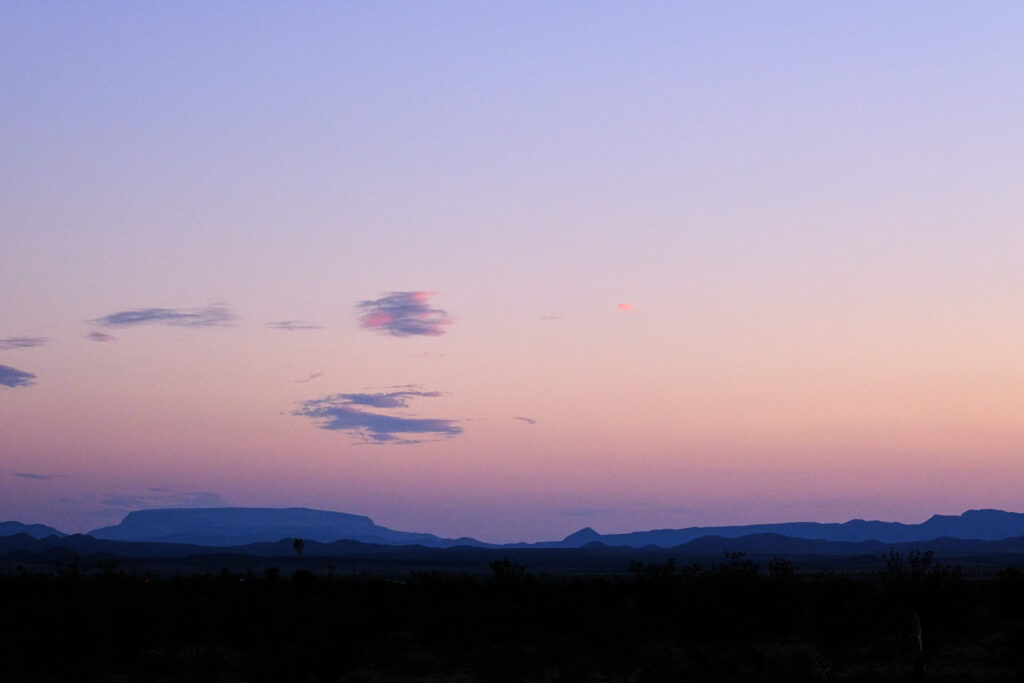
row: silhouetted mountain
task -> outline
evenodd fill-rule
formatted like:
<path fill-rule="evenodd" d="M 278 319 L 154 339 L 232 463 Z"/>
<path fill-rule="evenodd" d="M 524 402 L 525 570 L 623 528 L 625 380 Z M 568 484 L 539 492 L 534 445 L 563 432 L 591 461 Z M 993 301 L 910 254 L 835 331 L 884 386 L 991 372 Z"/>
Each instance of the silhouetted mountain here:
<path fill-rule="evenodd" d="M 586 527 L 568 536 L 558 544 L 561 547 L 582 547 L 592 543 L 597 542 L 602 538 L 601 535 L 590 527 Z"/>
<path fill-rule="evenodd" d="M 234 546 L 262 542 L 275 542 L 285 538 L 302 538 L 308 541 L 332 542 L 341 539 L 388 545 L 403 545 L 418 544 L 431 547 L 448 547 L 458 545 L 487 545 L 470 538 L 446 539 L 431 534 L 402 532 L 376 525 L 369 517 L 345 513 L 301 508 L 177 508 L 173 509 L 153 509 L 130 512 L 120 524 L 94 530 L 88 534 L 99 539 L 193 544 L 208 546 Z"/>
<path fill-rule="evenodd" d="M 45 538 L 49 536 L 55 536 L 60 537 L 67 536 L 63 532 L 48 526 L 40 524 L 25 524 L 15 521 L 5 521 L 0 523 L 0 536 L 9 536 L 23 533 L 36 538 Z"/>
<path fill-rule="evenodd" d="M 608 545 L 639 547 L 650 545 L 662 547 L 674 547 L 702 537 L 711 536 L 734 538 L 756 534 L 776 534 L 793 538 L 822 540 L 853 543 L 865 541 L 876 541 L 887 544 L 930 540 L 942 537 L 965 539 L 996 540 L 1024 535 L 1024 514 L 997 510 L 970 510 L 958 516 L 935 515 L 922 524 L 907 524 L 892 522 L 853 520 L 843 523 L 827 523 L 804 522 L 714 527 L 695 527 L 614 534 L 598 534 L 588 527 L 568 536 L 563 541 L 544 545 L 562 547 L 579 547 L 581 537 L 587 542 L 598 540 Z"/>

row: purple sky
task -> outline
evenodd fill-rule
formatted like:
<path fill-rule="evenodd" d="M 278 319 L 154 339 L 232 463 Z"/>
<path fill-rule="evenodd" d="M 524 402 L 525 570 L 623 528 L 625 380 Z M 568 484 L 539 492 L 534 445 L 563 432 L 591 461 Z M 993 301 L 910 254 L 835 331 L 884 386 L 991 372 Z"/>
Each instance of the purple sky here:
<path fill-rule="evenodd" d="M 1018 3 L 336 3 L 5 3 L 0 9 L 0 355 L 0 517 L 82 531 L 116 522 L 130 509 L 164 506 L 306 506 L 363 514 L 394 528 L 495 541 L 557 539 L 587 524 L 603 532 L 713 524 L 865 517 L 912 522 L 977 506 L 1023 510 L 1024 301 L 1024 6 Z"/>

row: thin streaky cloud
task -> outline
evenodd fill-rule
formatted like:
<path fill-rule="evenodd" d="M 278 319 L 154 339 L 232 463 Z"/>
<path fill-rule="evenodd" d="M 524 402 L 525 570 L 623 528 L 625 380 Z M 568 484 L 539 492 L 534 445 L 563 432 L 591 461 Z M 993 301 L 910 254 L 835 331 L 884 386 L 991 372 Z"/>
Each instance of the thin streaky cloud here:
<path fill-rule="evenodd" d="M 524 422 L 528 424 L 533 425 L 537 423 L 536 420 L 528 417 L 520 416 L 514 416 L 512 419 Z"/>
<path fill-rule="evenodd" d="M 0 386 L 11 388 L 28 386 L 34 384 L 32 380 L 36 379 L 36 375 L 5 365 L 0 365 Z"/>
<path fill-rule="evenodd" d="M 612 514 L 621 514 L 623 511 L 613 508 L 593 508 L 585 507 L 583 508 L 575 508 L 563 510 L 558 514 L 568 517 L 591 517 Z"/>
<path fill-rule="evenodd" d="M 430 307 L 429 300 L 436 292 L 414 291 L 412 292 L 392 292 L 380 299 L 360 301 L 356 306 L 364 312 L 359 316 L 359 326 L 365 329 L 396 337 L 419 336 L 442 336 L 454 320 L 445 310 Z"/>
<path fill-rule="evenodd" d="M 367 393 L 337 394 L 305 401 L 291 414 L 313 418 L 321 429 L 348 432 L 359 443 L 382 445 L 387 444 L 411 444 L 429 440 L 452 438 L 462 433 L 463 429 L 452 419 L 420 418 L 385 414 L 367 411 L 364 407 L 383 409 L 406 408 L 411 397 L 440 397 L 440 392 L 405 391 L 373 394 Z M 415 438 L 420 435 L 432 437 L 428 439 Z"/>
<path fill-rule="evenodd" d="M 48 342 L 49 338 L 43 337 L 21 336 L 23 337 L 14 337 L 0 338 L 0 351 L 9 350 L 19 348 L 27 348 L 41 346 Z"/>
<path fill-rule="evenodd" d="M 96 342 L 109 342 L 113 341 L 117 338 L 110 334 L 104 332 L 98 331 L 91 331 L 85 335 L 86 338 Z"/>
<path fill-rule="evenodd" d="M 324 375 L 320 372 L 316 372 L 311 374 L 307 377 L 299 380 L 295 380 L 294 383 L 307 383 Z"/>
<path fill-rule="evenodd" d="M 196 327 L 208 327 L 229 325 L 238 318 L 223 306 L 211 306 L 206 308 L 189 310 L 162 308 L 135 309 L 122 311 L 98 318 L 94 322 L 102 326 L 111 327 L 128 327 L 149 324 L 162 324 L 175 326 Z"/>
<path fill-rule="evenodd" d="M 286 321 L 268 322 L 267 326 L 274 329 L 289 331 L 312 330 L 316 330 L 323 329 L 323 327 L 315 323 L 293 320 L 284 320 Z"/>
<path fill-rule="evenodd" d="M 206 491 L 178 492 L 172 489 L 164 487 L 150 487 L 146 493 L 140 495 L 122 494 L 107 494 L 100 502 L 103 506 L 124 509 L 223 507 L 229 505 L 220 494 Z"/>
<path fill-rule="evenodd" d="M 383 393 L 361 393 L 339 394 L 329 397 L 333 400 L 340 400 L 352 405 L 360 405 L 379 408 L 390 408 L 407 407 L 409 399 L 415 397 L 440 397 L 442 393 L 435 391 L 428 392 L 412 390 Z"/>
<path fill-rule="evenodd" d="M 61 475 L 49 475 L 36 473 L 20 472 L 11 472 L 11 475 L 21 478 L 36 481 L 47 481 L 61 478 Z"/>
<path fill-rule="evenodd" d="M 645 312 L 641 309 L 636 308 L 630 303 L 623 302 L 618 304 L 618 310 L 629 313 L 642 313 Z"/>

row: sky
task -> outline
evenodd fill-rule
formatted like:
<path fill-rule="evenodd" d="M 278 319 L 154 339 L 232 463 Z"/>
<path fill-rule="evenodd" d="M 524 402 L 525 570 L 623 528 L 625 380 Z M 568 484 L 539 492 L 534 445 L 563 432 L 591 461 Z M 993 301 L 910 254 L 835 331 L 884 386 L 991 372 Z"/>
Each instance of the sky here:
<path fill-rule="evenodd" d="M 309 507 L 363 514 L 390 528 L 497 542 L 557 539 L 587 525 L 603 533 L 703 525 L 865 518 L 909 522 L 986 506 L 1024 512 L 1024 103 L 1024 5 L 1014 2 L 556 2 L 50 3 L 13 0 L 0 4 L 0 515 L 79 533 L 118 521 L 132 509 L 191 506 Z"/>

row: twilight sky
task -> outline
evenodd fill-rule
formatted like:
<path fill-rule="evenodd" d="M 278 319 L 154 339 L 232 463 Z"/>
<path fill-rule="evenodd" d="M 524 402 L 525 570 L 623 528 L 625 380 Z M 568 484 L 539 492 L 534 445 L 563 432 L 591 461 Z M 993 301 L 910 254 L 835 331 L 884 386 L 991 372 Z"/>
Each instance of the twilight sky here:
<path fill-rule="evenodd" d="M 1024 511 L 1024 6 L 1015 2 L 711 2 L 47 3 L 14 0 L 0 6 L 0 519 L 49 523 L 71 533 L 117 522 L 130 509 L 187 505 L 305 506 L 364 514 L 393 528 L 494 541 L 554 539 L 588 525 L 602 532 L 733 523 L 868 518 L 913 522 L 978 506 Z"/>

